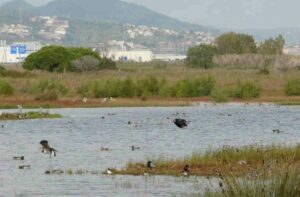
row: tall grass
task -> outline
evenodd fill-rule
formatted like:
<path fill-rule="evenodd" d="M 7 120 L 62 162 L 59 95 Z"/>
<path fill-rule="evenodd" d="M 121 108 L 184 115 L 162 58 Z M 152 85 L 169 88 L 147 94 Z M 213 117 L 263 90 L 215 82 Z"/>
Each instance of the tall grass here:
<path fill-rule="evenodd" d="M 68 89 L 62 84 L 56 81 L 52 80 L 40 80 L 37 84 L 33 85 L 30 89 L 30 92 L 36 96 L 34 97 L 38 100 L 57 100 L 59 96 L 64 95 L 68 92 Z"/>
<path fill-rule="evenodd" d="M 285 94 L 289 96 L 300 96 L 300 80 L 296 79 L 289 79 L 286 84 L 285 87 Z"/>
<path fill-rule="evenodd" d="M 243 82 L 238 82 L 236 86 L 231 92 L 231 96 L 235 98 L 244 99 L 249 99 L 256 98 L 260 96 L 260 91 L 261 91 L 259 87 L 254 83 L 249 81 L 245 81 Z"/>
<path fill-rule="evenodd" d="M 272 197 L 300 197 L 300 175 L 299 170 L 295 169 L 288 169 L 287 172 L 279 173 L 274 175 L 270 177 L 264 176 L 245 178 L 242 179 L 233 177 L 225 178 L 221 177 L 222 180 L 219 185 L 220 187 L 219 192 L 208 192 L 203 196 L 210 197 Z"/>
<path fill-rule="evenodd" d="M 95 98 L 106 97 L 124 97 L 122 98 L 155 96 L 166 97 L 192 97 L 209 96 L 214 86 L 215 82 L 214 78 L 210 77 L 199 78 L 193 79 L 188 79 L 180 80 L 174 84 L 170 84 L 163 78 L 159 79 L 152 76 L 148 76 L 148 77 L 135 80 L 128 78 L 124 80 L 118 79 L 110 79 L 105 81 L 101 81 L 97 80 L 82 85 L 77 89 L 77 93 L 82 96 L 95 97 Z"/>
<path fill-rule="evenodd" d="M 14 94 L 15 90 L 13 86 L 9 83 L 6 81 L 0 80 L 0 95 L 3 96 L 10 96 Z"/>

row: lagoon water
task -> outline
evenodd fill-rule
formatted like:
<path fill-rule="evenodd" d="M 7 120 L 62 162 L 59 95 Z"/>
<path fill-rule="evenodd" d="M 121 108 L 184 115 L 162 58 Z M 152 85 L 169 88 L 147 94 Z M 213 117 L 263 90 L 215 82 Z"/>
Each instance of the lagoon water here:
<path fill-rule="evenodd" d="M 256 105 L 230 104 L 215 105 L 209 104 L 200 104 L 192 107 L 107 108 L 101 109 L 53 109 L 49 112 L 61 114 L 65 117 L 61 119 L 14 121 L 3 121 L 4 128 L 0 128 L 0 196 L 117 196 L 187 196 L 204 192 L 206 188 L 213 188 L 217 186 L 203 178 L 192 177 L 188 178 L 179 177 L 155 176 L 146 177 L 93 175 L 89 174 L 79 175 L 44 175 L 45 170 L 52 169 L 76 169 L 104 171 L 108 168 L 120 168 L 125 167 L 128 161 L 140 161 L 145 162 L 149 159 L 158 157 L 171 158 L 178 158 L 186 156 L 196 151 L 204 151 L 211 148 L 219 148 L 225 145 L 235 146 L 280 144 L 293 145 L 300 143 L 300 106 L 278 106 L 270 104 Z M 42 154 L 39 143 L 42 139 L 47 139 L 51 145 L 58 150 L 57 157 L 50 159 L 48 155 Z M 185 118 L 191 121 L 190 126 L 183 130 L 176 128 L 172 121 L 176 117 Z M 30 163 L 32 169 L 26 170 L 19 170 L 17 166 Z M 25 155 L 25 161 L 14 161 L 12 157 Z M 131 152 L 130 145 L 140 146 L 141 150 Z M 286 132 L 281 134 L 273 134 L 272 129 L 279 129 Z M 100 152 L 101 147 L 107 147 L 112 150 L 108 152 Z M 176 116 L 177 111 L 181 114 Z M 127 121 L 131 121 L 130 126 Z"/>

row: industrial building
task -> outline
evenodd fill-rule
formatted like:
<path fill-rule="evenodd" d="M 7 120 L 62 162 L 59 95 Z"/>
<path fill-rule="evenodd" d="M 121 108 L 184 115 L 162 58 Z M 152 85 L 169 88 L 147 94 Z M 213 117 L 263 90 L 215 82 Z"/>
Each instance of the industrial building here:
<path fill-rule="evenodd" d="M 37 51 L 41 49 L 42 45 L 38 42 L 20 42 L 14 43 L 10 45 L 7 45 L 5 41 L 1 41 L 0 44 L 0 63 L 16 63 L 23 62 L 26 58 L 26 57 L 32 53 Z"/>

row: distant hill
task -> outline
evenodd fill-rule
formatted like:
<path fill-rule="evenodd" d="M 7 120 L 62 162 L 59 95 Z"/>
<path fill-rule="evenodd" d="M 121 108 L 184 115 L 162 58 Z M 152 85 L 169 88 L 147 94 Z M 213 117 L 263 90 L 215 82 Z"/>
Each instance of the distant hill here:
<path fill-rule="evenodd" d="M 119 23 L 128 23 L 136 25 L 141 25 L 152 26 L 162 28 L 168 28 L 178 30 L 188 30 L 211 31 L 215 31 L 215 29 L 203 26 L 192 24 L 186 23 L 158 13 L 150 10 L 142 6 L 131 3 L 124 2 L 119 0 L 54 0 L 46 5 L 38 8 L 37 11 L 40 15 L 55 15 L 71 19 L 83 20 L 91 22 L 100 21 L 107 21 Z"/>
<path fill-rule="evenodd" d="M 0 24 L 3 23 L 14 23 L 19 22 L 24 18 L 25 20 L 28 16 L 32 16 L 34 12 L 35 8 L 30 4 L 22 0 L 15 0 L 3 4 L 0 8 Z"/>

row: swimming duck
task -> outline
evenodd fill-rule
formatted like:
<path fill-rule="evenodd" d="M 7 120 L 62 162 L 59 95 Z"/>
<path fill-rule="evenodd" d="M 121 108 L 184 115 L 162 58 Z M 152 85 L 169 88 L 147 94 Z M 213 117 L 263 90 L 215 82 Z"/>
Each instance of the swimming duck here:
<path fill-rule="evenodd" d="M 19 166 L 19 169 L 30 169 L 31 166 L 29 165 L 23 165 Z"/>
<path fill-rule="evenodd" d="M 23 156 L 19 156 L 21 157 L 13 157 L 14 160 L 24 160 L 26 158 Z"/>
<path fill-rule="evenodd" d="M 106 171 L 106 174 L 110 175 L 113 174 L 113 170 L 110 168 L 109 167 Z"/>
<path fill-rule="evenodd" d="M 132 152 L 133 151 L 138 150 L 140 150 L 140 147 L 132 146 L 131 147 Z"/>
<path fill-rule="evenodd" d="M 177 119 L 173 120 L 174 124 L 178 127 L 180 128 L 184 128 L 188 126 L 189 121 L 187 121 L 184 119 Z"/>

